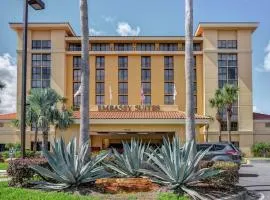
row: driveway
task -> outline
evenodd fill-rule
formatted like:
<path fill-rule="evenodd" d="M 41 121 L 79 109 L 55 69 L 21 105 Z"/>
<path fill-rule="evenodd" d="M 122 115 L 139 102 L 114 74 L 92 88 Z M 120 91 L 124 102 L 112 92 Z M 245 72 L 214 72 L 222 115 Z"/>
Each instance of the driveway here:
<path fill-rule="evenodd" d="M 264 200 L 270 200 L 270 163 L 266 163 L 262 164 L 243 165 L 240 170 L 240 180 L 239 184 L 245 187 L 249 190 L 257 191 L 258 193 L 262 193 L 264 196 Z"/>

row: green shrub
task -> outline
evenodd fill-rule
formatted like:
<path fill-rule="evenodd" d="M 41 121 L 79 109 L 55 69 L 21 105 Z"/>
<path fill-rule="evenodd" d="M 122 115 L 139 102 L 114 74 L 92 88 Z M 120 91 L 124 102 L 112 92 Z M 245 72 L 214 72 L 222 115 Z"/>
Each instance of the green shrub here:
<path fill-rule="evenodd" d="M 15 160 L 9 161 L 9 165 L 7 170 L 8 176 L 12 177 L 11 178 L 11 180 L 9 183 L 10 186 L 20 186 L 27 185 L 29 181 L 30 180 L 34 177 L 35 173 L 35 171 L 34 170 L 30 168 L 30 166 L 35 165 L 46 167 L 48 167 L 48 163 L 46 159 L 42 158 L 26 158 L 24 159 L 20 158 Z"/>
<path fill-rule="evenodd" d="M 237 164 L 232 162 L 216 161 L 218 162 L 209 161 L 205 161 L 205 163 L 201 164 L 200 167 L 204 167 L 206 166 L 212 168 L 216 170 L 220 170 L 221 172 L 221 173 L 214 177 L 208 178 L 203 181 L 206 182 L 218 188 L 223 187 L 229 187 L 234 185 L 238 183 L 239 181 L 239 174 L 238 172 L 239 168 Z"/>
<path fill-rule="evenodd" d="M 27 150 L 26 151 L 26 156 L 27 158 L 40 157 L 41 153 L 39 152 L 34 153 L 33 151 Z M 9 158 L 9 151 L 4 151 L 0 153 L 0 157 L 4 159 L 5 160 Z M 19 151 L 15 151 L 15 158 L 20 158 L 21 156 L 21 152 Z"/>
<path fill-rule="evenodd" d="M 257 143 L 253 145 L 251 149 L 254 156 L 257 157 L 270 157 L 270 143 L 260 142 L 262 143 Z"/>

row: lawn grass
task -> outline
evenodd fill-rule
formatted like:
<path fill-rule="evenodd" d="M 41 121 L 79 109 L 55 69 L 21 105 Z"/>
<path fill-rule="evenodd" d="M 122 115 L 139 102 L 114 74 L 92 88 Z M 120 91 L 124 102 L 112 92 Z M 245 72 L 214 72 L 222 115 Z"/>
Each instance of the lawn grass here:
<path fill-rule="evenodd" d="M 189 198 L 185 196 L 180 196 L 176 194 L 172 193 L 161 193 L 160 195 L 159 193 L 158 200 L 189 200 Z"/>
<path fill-rule="evenodd" d="M 91 196 L 87 196 L 73 195 L 68 193 L 58 192 L 47 192 L 38 190 L 19 188 L 12 187 L 8 187 L 8 183 L 6 182 L 0 182 L 0 199 L 11 200 L 67 200 L 121 200 L 143 200 L 147 199 L 152 200 L 152 199 L 163 200 L 189 200 L 189 198 L 187 197 L 179 196 L 175 194 L 171 193 L 149 193 L 151 194 L 145 193 L 122 194 L 111 195 L 109 194 L 99 194 Z"/>
<path fill-rule="evenodd" d="M 7 170 L 8 166 L 8 163 L 0 163 L 0 170 Z"/>
<path fill-rule="evenodd" d="M 28 200 L 100 200 L 100 198 L 91 197 L 91 196 L 86 197 L 86 196 L 73 195 L 65 193 L 59 192 L 42 192 L 44 191 L 26 189 L 9 187 L 7 182 L 0 182 L 0 199 L 11 200 L 23 200 L 21 199 Z"/>

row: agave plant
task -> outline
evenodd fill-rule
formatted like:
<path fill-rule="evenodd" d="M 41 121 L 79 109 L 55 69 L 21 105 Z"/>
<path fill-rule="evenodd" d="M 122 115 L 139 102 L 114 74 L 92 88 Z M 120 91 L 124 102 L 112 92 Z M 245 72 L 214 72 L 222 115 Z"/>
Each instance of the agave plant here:
<path fill-rule="evenodd" d="M 173 189 L 180 189 L 184 191 L 190 195 L 194 198 L 204 199 L 205 198 L 193 190 L 188 188 L 191 184 L 203 179 L 211 177 L 221 172 L 210 168 L 206 168 L 198 170 L 198 165 L 201 160 L 209 150 L 209 149 L 197 153 L 194 159 L 192 159 L 192 155 L 195 150 L 196 146 L 194 141 L 189 142 L 182 146 L 181 147 L 179 139 L 176 136 L 171 143 L 169 139 L 164 138 L 162 147 L 157 151 L 153 151 L 150 153 L 145 153 L 149 156 L 148 165 L 154 170 L 141 169 L 139 171 L 152 178 L 153 181 L 162 184 L 169 185 Z"/>
<path fill-rule="evenodd" d="M 123 152 L 121 155 L 117 150 L 113 149 L 114 158 L 113 161 L 111 161 L 105 164 L 108 168 L 116 172 L 121 176 L 128 177 L 138 177 L 142 175 L 142 172 L 137 171 L 143 168 L 146 162 L 147 158 L 145 153 L 149 150 L 149 145 L 145 144 L 141 141 L 136 141 L 135 139 L 131 139 L 131 143 L 130 144 L 126 142 L 122 142 L 123 146 Z"/>
<path fill-rule="evenodd" d="M 100 164 L 107 155 L 106 153 L 100 154 L 94 157 L 88 158 L 88 149 L 89 147 L 88 142 L 80 147 L 77 154 L 76 142 L 76 138 L 72 139 L 66 147 L 63 138 L 55 141 L 52 147 L 52 152 L 49 152 L 45 149 L 43 149 L 43 155 L 47 158 L 49 166 L 51 167 L 51 170 L 40 166 L 31 166 L 32 169 L 42 176 L 58 183 L 40 182 L 36 185 L 36 188 L 49 189 L 53 189 L 58 190 L 73 186 L 77 186 L 83 183 L 92 182 L 99 178 L 104 178 L 109 176 L 109 175 Z"/>

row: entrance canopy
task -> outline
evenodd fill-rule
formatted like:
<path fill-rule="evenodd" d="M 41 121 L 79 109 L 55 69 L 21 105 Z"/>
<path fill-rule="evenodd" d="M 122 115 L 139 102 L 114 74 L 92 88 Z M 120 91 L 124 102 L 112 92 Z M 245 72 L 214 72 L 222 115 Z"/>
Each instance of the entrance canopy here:
<path fill-rule="evenodd" d="M 127 106 L 107 106 L 99 107 L 95 110 L 89 111 L 91 124 L 163 124 L 184 125 L 186 116 L 184 112 L 179 110 L 174 106 L 167 107 L 157 106 L 135 106 L 131 107 Z M 203 126 L 209 123 L 209 117 L 195 114 L 195 121 L 196 125 Z M 75 123 L 79 124 L 80 112 L 76 110 L 74 113 Z"/>

